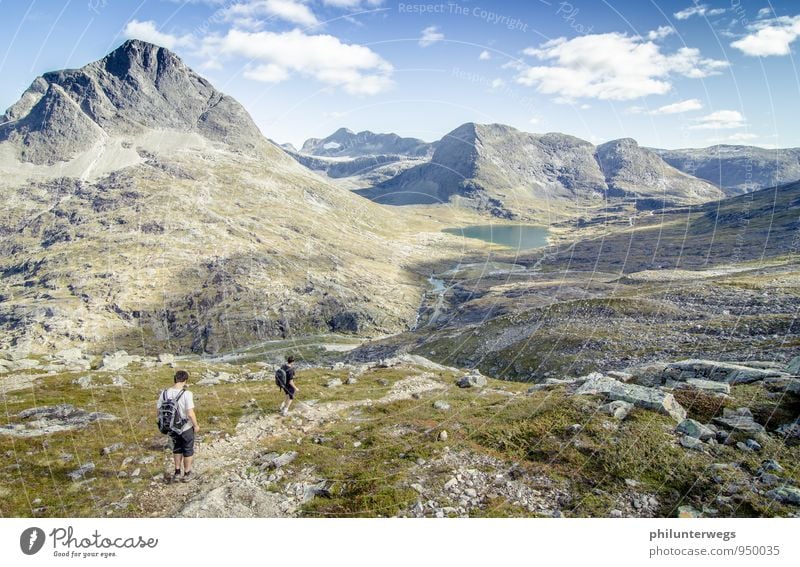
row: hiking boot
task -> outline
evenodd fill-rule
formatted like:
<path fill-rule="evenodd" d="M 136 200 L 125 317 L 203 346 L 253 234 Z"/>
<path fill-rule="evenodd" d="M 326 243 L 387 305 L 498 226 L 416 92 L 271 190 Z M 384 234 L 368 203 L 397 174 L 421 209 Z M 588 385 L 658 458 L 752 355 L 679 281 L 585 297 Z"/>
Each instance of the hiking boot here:
<path fill-rule="evenodd" d="M 182 479 L 182 482 L 186 483 L 191 481 L 194 477 L 195 475 L 190 471 L 189 471 L 185 473 Z"/>

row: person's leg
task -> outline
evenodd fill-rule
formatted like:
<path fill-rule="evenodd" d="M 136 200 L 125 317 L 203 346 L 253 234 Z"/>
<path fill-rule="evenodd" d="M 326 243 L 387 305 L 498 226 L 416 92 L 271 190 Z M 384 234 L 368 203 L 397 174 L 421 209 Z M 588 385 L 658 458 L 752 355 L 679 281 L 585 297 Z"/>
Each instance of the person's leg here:
<path fill-rule="evenodd" d="M 173 454 L 175 469 L 176 473 L 180 472 L 183 458 L 183 455 L 180 453 L 175 453 Z"/>
<path fill-rule="evenodd" d="M 194 429 L 190 429 L 182 434 L 184 445 L 183 459 L 184 469 L 184 475 L 183 480 L 186 481 L 190 479 L 192 470 L 195 437 L 194 436 Z"/>

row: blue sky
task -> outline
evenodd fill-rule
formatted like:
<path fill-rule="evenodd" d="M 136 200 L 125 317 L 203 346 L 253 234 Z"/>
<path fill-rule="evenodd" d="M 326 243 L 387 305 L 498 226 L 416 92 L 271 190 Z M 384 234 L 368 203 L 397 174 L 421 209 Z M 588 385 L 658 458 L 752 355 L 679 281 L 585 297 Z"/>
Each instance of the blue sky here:
<path fill-rule="evenodd" d="M 220 89 L 242 101 L 266 136 L 280 142 L 302 143 L 307 137 L 322 137 L 343 126 L 435 140 L 464 122 L 500 122 L 531 132 L 565 132 L 596 143 L 631 136 L 644 145 L 668 148 L 705 146 L 717 143 L 739 143 L 773 147 L 800 146 L 800 116 L 797 105 L 800 83 L 794 57 L 800 39 L 800 2 L 747 0 L 672 1 L 497 1 L 393 2 L 386 0 L 45 0 L 32 1 L 0 0 L 5 32 L 0 39 L 0 107 L 9 107 L 38 74 L 51 70 L 79 66 L 99 58 L 131 36 L 168 46 Z"/>

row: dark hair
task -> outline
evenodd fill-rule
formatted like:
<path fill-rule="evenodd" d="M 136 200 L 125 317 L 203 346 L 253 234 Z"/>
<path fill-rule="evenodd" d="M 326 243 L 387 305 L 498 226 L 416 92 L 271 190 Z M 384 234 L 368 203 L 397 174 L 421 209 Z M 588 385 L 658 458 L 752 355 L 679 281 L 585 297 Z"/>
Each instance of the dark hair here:
<path fill-rule="evenodd" d="M 185 382 L 188 380 L 189 376 L 188 372 L 184 370 L 179 370 L 175 372 L 174 378 L 174 382 L 176 383 L 181 382 Z"/>
<path fill-rule="evenodd" d="M 295 358 L 292 356 L 288 356 L 287 358 L 287 362 L 290 364 L 294 362 Z"/>

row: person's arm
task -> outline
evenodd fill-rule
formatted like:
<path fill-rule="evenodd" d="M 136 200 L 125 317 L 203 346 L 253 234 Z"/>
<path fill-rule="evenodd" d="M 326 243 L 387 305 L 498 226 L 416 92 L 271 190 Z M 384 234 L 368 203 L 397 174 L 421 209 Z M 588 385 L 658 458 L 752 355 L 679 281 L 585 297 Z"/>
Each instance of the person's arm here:
<path fill-rule="evenodd" d="M 186 397 L 187 411 L 186 413 L 188 418 L 192 423 L 195 433 L 199 433 L 200 429 L 195 413 L 194 408 L 193 396 L 190 392 L 186 392 Z"/>
<path fill-rule="evenodd" d="M 293 378 L 289 380 L 289 385 L 293 387 L 296 392 L 299 392 L 299 388 L 296 385 Z"/>
<path fill-rule="evenodd" d="M 187 413 L 189 418 L 193 425 L 195 433 L 199 433 L 200 429 L 200 427 L 196 418 L 196 416 L 193 408 L 189 409 Z"/>

